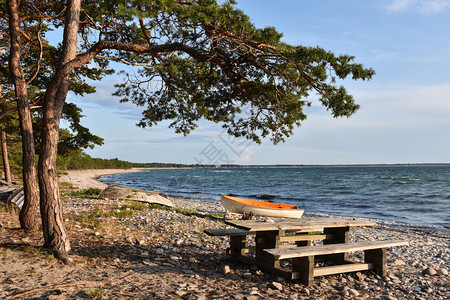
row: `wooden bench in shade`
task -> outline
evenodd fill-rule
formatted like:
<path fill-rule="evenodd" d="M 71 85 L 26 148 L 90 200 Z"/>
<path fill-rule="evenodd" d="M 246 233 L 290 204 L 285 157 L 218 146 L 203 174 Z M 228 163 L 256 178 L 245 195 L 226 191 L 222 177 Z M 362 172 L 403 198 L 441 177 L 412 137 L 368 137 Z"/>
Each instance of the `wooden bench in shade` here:
<path fill-rule="evenodd" d="M 373 270 L 381 276 L 385 276 L 387 268 L 386 248 L 397 246 L 406 245 L 407 241 L 395 240 L 388 240 L 386 241 L 368 241 L 353 243 L 328 244 L 324 245 L 300 247 L 294 248 L 285 248 L 265 249 L 264 252 L 272 257 L 274 261 L 286 259 L 292 259 L 292 268 L 291 279 L 298 280 L 307 285 L 312 286 L 314 277 L 335 274 L 369 270 Z M 360 250 L 364 251 L 364 263 L 359 263 L 351 262 L 347 260 L 343 261 L 335 262 L 340 264 L 335 266 L 321 267 L 315 268 L 314 260 L 315 256 L 336 255 Z M 336 257 L 345 257 L 341 255 Z"/>

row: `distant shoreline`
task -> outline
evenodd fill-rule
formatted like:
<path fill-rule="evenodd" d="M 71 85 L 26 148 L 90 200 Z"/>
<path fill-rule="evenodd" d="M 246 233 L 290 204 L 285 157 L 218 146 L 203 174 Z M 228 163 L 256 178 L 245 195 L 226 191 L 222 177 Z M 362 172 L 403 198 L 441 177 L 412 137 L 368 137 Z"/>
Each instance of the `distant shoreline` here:
<path fill-rule="evenodd" d="M 265 165 L 200 165 L 186 164 L 164 163 L 133 163 L 133 168 L 144 169 L 166 169 L 189 168 L 320 168 L 325 167 L 329 168 L 350 167 L 450 167 L 450 163 L 410 163 L 388 164 L 335 164 L 321 165 L 317 164 L 311 165 L 306 165 L 302 164 L 296 165 L 285 164 Z"/>

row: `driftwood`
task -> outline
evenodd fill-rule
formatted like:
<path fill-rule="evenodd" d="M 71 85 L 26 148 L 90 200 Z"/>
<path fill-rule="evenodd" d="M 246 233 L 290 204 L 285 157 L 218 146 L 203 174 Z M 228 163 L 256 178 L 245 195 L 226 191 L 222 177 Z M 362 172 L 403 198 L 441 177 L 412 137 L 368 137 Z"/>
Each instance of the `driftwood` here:
<path fill-rule="evenodd" d="M 142 202 L 154 204 L 158 204 L 166 206 L 173 207 L 174 205 L 171 200 L 167 198 L 164 194 L 162 194 L 155 192 L 148 191 L 129 188 L 116 185 L 111 185 L 101 192 L 99 196 L 103 198 L 132 200 Z"/>
<path fill-rule="evenodd" d="M 28 295 L 37 293 L 43 291 L 61 288 L 77 286 L 82 285 L 94 285 L 103 284 L 98 282 L 92 282 L 90 281 L 86 282 L 87 281 L 83 282 L 72 283 L 66 284 L 56 285 L 40 288 L 34 289 L 29 291 L 18 294 L 15 295 L 8 299 L 14 299 L 23 297 Z"/>

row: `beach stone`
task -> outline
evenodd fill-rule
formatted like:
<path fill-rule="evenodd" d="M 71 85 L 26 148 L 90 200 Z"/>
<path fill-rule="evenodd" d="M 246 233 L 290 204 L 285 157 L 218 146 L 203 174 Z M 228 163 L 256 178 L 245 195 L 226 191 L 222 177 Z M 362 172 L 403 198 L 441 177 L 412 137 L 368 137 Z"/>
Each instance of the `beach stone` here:
<path fill-rule="evenodd" d="M 366 280 L 365 279 L 366 276 L 360 272 L 357 272 L 356 275 L 360 281 Z"/>
<path fill-rule="evenodd" d="M 404 260 L 396 259 L 393 264 L 396 265 L 405 265 L 405 262 L 403 261 Z"/>
<path fill-rule="evenodd" d="M 160 255 L 164 254 L 164 250 L 161 248 L 157 248 L 156 250 L 155 248 L 155 253 L 156 255 Z"/>
<path fill-rule="evenodd" d="M 447 269 L 443 268 L 439 268 L 436 272 L 437 275 L 446 275 L 444 276 L 448 275 L 448 273 Z"/>
<path fill-rule="evenodd" d="M 310 290 L 306 288 L 304 288 L 301 290 L 301 294 L 302 293 L 309 295 L 310 295 Z"/>
<path fill-rule="evenodd" d="M 428 275 L 432 276 L 437 274 L 437 271 L 433 268 L 429 267 L 429 268 L 424 269 L 422 272 L 423 275 Z"/>
<path fill-rule="evenodd" d="M 190 259 L 189 257 L 189 262 L 192 263 L 198 263 L 199 262 L 195 257 L 191 257 Z"/>
<path fill-rule="evenodd" d="M 281 283 L 277 282 L 273 282 L 271 283 L 272 287 L 273 287 L 278 290 L 280 291 L 283 290 L 283 285 Z"/>
<path fill-rule="evenodd" d="M 222 273 L 225 274 L 231 273 L 230 272 L 230 267 L 227 265 L 226 265 L 222 267 Z"/>
<path fill-rule="evenodd" d="M 357 297 L 359 296 L 359 292 L 357 290 L 350 288 L 348 291 L 349 294 L 353 296 Z"/>

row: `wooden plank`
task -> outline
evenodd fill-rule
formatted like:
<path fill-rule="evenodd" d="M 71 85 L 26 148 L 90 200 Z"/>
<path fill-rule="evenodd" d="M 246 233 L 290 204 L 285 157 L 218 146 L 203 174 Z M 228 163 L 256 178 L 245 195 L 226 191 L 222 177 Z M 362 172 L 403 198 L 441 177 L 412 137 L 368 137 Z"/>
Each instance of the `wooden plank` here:
<path fill-rule="evenodd" d="M 238 229 L 204 229 L 204 233 L 211 236 L 226 236 L 243 235 L 247 235 L 256 234 L 256 232 L 251 232 L 246 230 Z"/>
<path fill-rule="evenodd" d="M 15 196 L 14 194 L 14 197 L 9 201 L 16 204 L 24 197 L 24 191 L 23 190 L 19 191 Z"/>
<path fill-rule="evenodd" d="M 333 274 L 337 274 L 351 272 L 365 271 L 373 269 L 375 269 L 375 264 L 369 263 L 351 263 L 353 264 L 348 264 L 332 266 L 316 268 L 314 270 L 314 276 L 324 276 Z"/>
<path fill-rule="evenodd" d="M 285 242 L 300 241 L 304 241 L 319 240 L 330 239 L 334 238 L 334 235 L 332 234 L 305 234 L 301 235 L 283 236 L 280 237 L 280 242 Z"/>
<path fill-rule="evenodd" d="M 24 203 L 24 197 L 21 197 L 19 201 L 15 203 L 19 208 L 23 208 L 22 207 Z"/>
<path fill-rule="evenodd" d="M 285 248 L 265 249 L 266 252 L 272 255 L 278 259 L 286 259 L 290 258 L 333 254 L 351 252 L 349 251 L 367 250 L 391 247 L 405 245 L 409 244 L 405 241 L 397 240 L 389 240 L 387 241 L 369 241 L 354 243 L 333 244 L 316 246 L 312 246 L 292 248 Z"/>
<path fill-rule="evenodd" d="M 357 226 L 373 226 L 377 223 L 353 218 L 312 218 L 304 217 L 304 218 L 292 220 L 282 220 L 273 222 L 269 222 L 258 220 L 226 220 L 225 223 L 233 226 L 239 228 L 251 231 L 264 231 L 287 230 L 298 230 L 303 232 L 320 230 L 324 228 L 354 227 Z"/>

